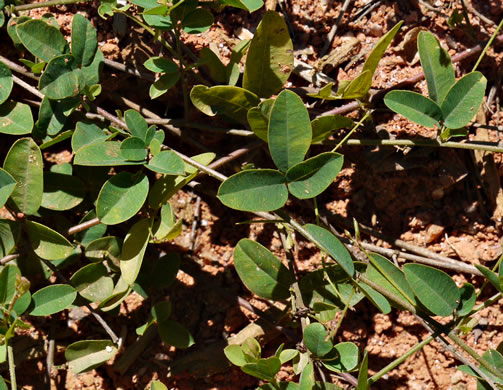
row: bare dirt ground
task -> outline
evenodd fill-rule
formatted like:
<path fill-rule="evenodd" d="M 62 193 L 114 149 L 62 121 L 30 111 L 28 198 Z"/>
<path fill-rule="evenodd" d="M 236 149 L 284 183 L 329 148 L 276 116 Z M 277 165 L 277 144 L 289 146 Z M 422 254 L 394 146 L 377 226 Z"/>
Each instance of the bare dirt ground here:
<path fill-rule="evenodd" d="M 501 232 L 503 209 L 500 196 L 503 167 L 500 154 L 488 160 L 469 151 L 446 149 L 345 146 L 342 151 L 345 157 L 344 168 L 333 185 L 317 202 L 330 212 L 357 221 L 388 237 L 384 240 L 366 235 L 363 240 L 388 248 L 396 238 L 467 263 L 492 266 L 501 254 Z M 182 267 L 173 286 L 164 292 L 174 305 L 174 318 L 184 324 L 195 337 L 196 345 L 183 352 L 163 345 L 158 335 L 153 337 L 122 374 L 112 362 L 88 373 L 76 376 L 65 370 L 54 371 L 52 387 L 60 389 L 145 389 L 153 379 L 161 380 L 171 389 L 255 389 L 258 381 L 227 365 L 219 347 L 226 338 L 237 333 L 258 317 L 238 303 L 238 296 L 265 310 L 270 304 L 254 297 L 240 282 L 233 268 L 232 250 L 240 238 L 252 237 L 281 255 L 279 240 L 269 225 L 235 225 L 251 217 L 224 208 L 214 197 L 183 191 L 172 201 L 178 216 L 184 218 L 184 231 L 176 240 L 163 245 L 166 252 L 176 251 L 182 255 Z M 420 26 L 435 33 L 453 56 L 488 38 L 503 15 L 503 6 L 499 0 L 466 0 L 471 27 L 450 28 L 446 21 L 454 8 L 461 9 L 458 1 L 373 1 L 376 5 L 367 15 L 357 18 L 367 1 L 355 0 L 344 14 L 328 53 L 336 49 L 349 36 L 358 38 L 361 46 L 356 53 L 367 53 L 372 44 L 400 19 L 406 22 L 379 65 L 373 87 L 377 89 L 387 88 L 422 71 L 415 53 L 415 41 L 407 33 Z M 373 374 L 429 335 L 412 315 L 396 311 L 384 316 L 365 300 L 347 315 L 336 341 L 352 341 L 369 352 L 369 372 Z M 65 314 L 34 322 L 35 329 L 20 340 L 31 355 L 18 364 L 19 384 L 27 389 L 43 389 L 44 364 L 43 343 L 49 333 L 56 338 L 55 365 L 64 363 L 62 347 L 76 339 L 98 337 L 101 331 L 85 311 L 73 319 Z M 373 389 L 476 389 L 475 380 L 456 370 L 458 362 L 438 344 L 432 343 L 384 377 Z M 284 10 L 292 30 L 295 49 L 299 59 L 311 64 L 316 63 L 342 6 L 342 1 L 280 0 L 267 4 Z M 97 4 L 51 8 L 64 30 L 69 30 L 72 14 L 81 12 L 89 16 L 99 31 L 100 46 L 107 58 L 137 66 L 149 56 L 159 54 L 160 48 L 136 26 L 123 37 L 113 31 L 110 22 L 97 17 Z M 264 10 L 250 14 L 229 8 L 217 13 L 214 25 L 208 33 L 185 37 L 186 44 L 194 53 L 213 42 L 223 57 L 228 57 L 244 27 L 253 33 Z M 154 103 L 148 99 L 148 83 L 105 68 L 104 91 L 117 92 L 164 117 L 181 117 L 180 91 L 174 90 Z M 479 326 L 463 339 L 480 353 L 503 342 L 503 300 L 479 313 Z M 436 134 L 389 112 L 381 105 L 374 117 L 377 128 L 363 130 L 356 137 L 407 138 L 416 137 L 433 138 Z M 144 324 L 150 308 L 138 294 L 131 294 L 110 325 L 120 330 L 124 341 L 123 354 L 137 339 L 135 328 Z M 494 88 L 495 95 L 481 119 L 494 126 L 501 126 L 500 101 L 501 97 L 502 51 L 501 46 L 490 49 L 480 68 L 489 80 L 488 89 Z M 251 141 L 196 130 L 190 135 L 222 156 Z M 338 81 L 359 73 L 365 57 L 355 54 L 336 68 L 324 71 Z M 259 148 L 224 168 L 222 173 L 231 174 L 249 161 L 261 167 L 268 159 L 266 150 Z M 300 240 L 299 270 L 318 268 L 321 260 L 311 246 Z M 471 128 L 469 138 L 502 142 L 501 131 Z M 292 203 L 288 206 L 291 213 L 305 222 L 313 220 L 313 211 L 304 205 Z M 285 336 L 279 335 L 265 344 L 264 355 L 272 354 L 280 343 L 295 347 Z M 470 71 L 477 57 L 471 57 L 455 64 L 457 78 Z M 468 281 L 480 287 L 480 278 L 464 274 L 454 277 L 458 284 Z M 297 76 L 291 76 L 292 87 L 310 87 L 309 83 Z M 334 107 L 334 103 L 315 104 L 313 110 L 320 113 Z M 291 367 L 280 372 L 281 380 L 295 379 Z M 214 191 L 218 184 L 208 179 L 202 179 L 206 189 Z M 426 92 L 425 81 L 412 85 L 413 90 Z M 201 122 L 209 120 L 194 110 L 192 119 Z M 178 148 L 189 150 L 178 138 L 170 141 Z M 101 102 L 118 109 L 105 95 Z M 332 375 L 333 382 L 345 387 L 345 383 Z M 200 218 L 194 231 L 192 222 L 197 214 Z M 172 365 L 182 370 L 173 372 Z"/>

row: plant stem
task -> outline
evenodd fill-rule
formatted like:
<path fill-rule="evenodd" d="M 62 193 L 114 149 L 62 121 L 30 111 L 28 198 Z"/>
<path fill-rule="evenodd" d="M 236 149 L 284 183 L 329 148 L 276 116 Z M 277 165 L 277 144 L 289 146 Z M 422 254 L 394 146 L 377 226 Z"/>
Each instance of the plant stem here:
<path fill-rule="evenodd" d="M 0 259 L 0 265 L 4 265 L 11 261 L 16 259 L 17 258 L 21 256 L 18 254 L 10 254 Z"/>
<path fill-rule="evenodd" d="M 335 152 L 341 145 L 345 143 L 348 139 L 371 114 L 371 112 L 369 109 L 362 118 L 350 131 L 332 150 L 332 152 Z"/>
<path fill-rule="evenodd" d="M 494 32 L 484 48 L 481 53 L 477 61 L 472 70 L 472 72 L 476 70 L 481 61 L 485 55 L 486 52 L 496 37 L 499 31 L 503 25 L 503 17 L 502 19 Z"/>
<path fill-rule="evenodd" d="M 48 0 L 48 1 L 37 3 L 24 4 L 16 6 L 13 9 L 14 12 L 24 11 L 34 9 L 43 8 L 61 5 L 78 3 L 87 2 L 91 0 Z"/>
<path fill-rule="evenodd" d="M 13 347 L 10 342 L 6 339 L 7 347 L 7 356 L 11 386 L 11 390 L 17 390 L 16 376 L 15 371 L 15 363 L 14 358 Z"/>
<path fill-rule="evenodd" d="M 499 292 L 472 309 L 472 310 L 467 316 L 467 317 L 472 315 L 481 310 L 495 303 L 501 299 L 503 295 L 501 292 Z"/>
<path fill-rule="evenodd" d="M 182 90 L 184 106 L 184 118 L 185 122 L 188 122 L 189 114 L 189 99 L 188 94 L 187 81 L 185 75 L 186 74 L 185 65 L 181 49 L 180 34 L 180 30 L 176 29 L 174 34 L 175 38 L 176 46 L 177 57 L 179 62 L 179 67 L 182 86 Z"/>
<path fill-rule="evenodd" d="M 386 366 L 370 378 L 368 380 L 368 385 L 370 386 L 378 380 L 384 375 L 395 368 L 409 357 L 420 350 L 425 346 L 435 339 L 435 335 L 429 335 L 426 339 L 419 343 L 414 346 L 410 349 L 403 355 Z"/>
<path fill-rule="evenodd" d="M 82 231 L 86 230 L 99 224 L 100 222 L 99 218 L 94 218 L 90 220 L 74 226 L 68 229 L 67 231 L 67 235 L 71 235 L 76 234 Z"/>

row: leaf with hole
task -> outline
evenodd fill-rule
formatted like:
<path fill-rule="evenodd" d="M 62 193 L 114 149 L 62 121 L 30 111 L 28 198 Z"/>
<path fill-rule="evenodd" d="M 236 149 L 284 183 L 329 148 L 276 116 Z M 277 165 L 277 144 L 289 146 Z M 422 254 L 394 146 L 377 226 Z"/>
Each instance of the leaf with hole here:
<path fill-rule="evenodd" d="M 268 137 L 269 149 L 273 160 L 276 165 L 281 171 L 285 172 L 293 166 L 303 161 L 306 154 L 311 144 L 312 136 L 311 124 L 308 112 L 299 96 L 289 90 L 284 90 L 278 96 L 272 107 L 269 120 Z"/>
<path fill-rule="evenodd" d="M 238 243 L 234 251 L 234 261 L 236 270 L 240 278 L 248 289 L 257 295 L 266 299 L 282 300 L 290 297 L 290 285 L 292 281 L 288 270 L 268 249 L 256 242 L 248 239 L 242 239 Z"/>
<path fill-rule="evenodd" d="M 98 47 L 97 33 L 95 28 L 89 20 L 78 13 L 73 16 L 71 36 L 72 54 L 75 58 L 77 63 L 82 66 L 86 66 L 90 64 L 94 58 Z"/>
<path fill-rule="evenodd" d="M 43 61 L 48 62 L 53 58 L 69 52 L 69 47 L 62 33 L 55 27 L 48 24 L 41 20 L 33 19 L 17 25 L 16 31 L 19 39 L 29 52 Z"/>
<path fill-rule="evenodd" d="M 327 333 L 327 331 L 321 323 L 316 322 L 310 324 L 304 329 L 303 338 L 304 343 L 308 350 L 312 353 L 317 357 L 322 357 L 332 350 L 333 344 Z"/>
<path fill-rule="evenodd" d="M 114 284 L 112 278 L 108 275 L 109 273 L 106 267 L 101 263 L 91 263 L 81 268 L 71 276 L 70 282 L 79 293 L 84 298 L 92 302 L 100 302 L 111 296 L 114 288 Z"/>
<path fill-rule="evenodd" d="M 337 153 L 328 152 L 323 153 L 299 163 L 293 166 L 287 171 L 285 176 L 288 183 L 288 189 L 290 193 L 299 199 L 309 199 L 317 196 L 327 189 L 334 180 L 342 168 L 343 162 L 343 156 Z"/>
<path fill-rule="evenodd" d="M 273 11 L 267 11 L 264 15 L 256 31 L 249 48 L 246 61 L 243 79 L 243 87 L 263 98 L 267 98 L 276 93 L 280 90 L 288 79 L 293 68 L 293 44 L 290 38 L 287 25 L 282 17 L 277 13 Z"/>
<path fill-rule="evenodd" d="M 78 95 L 80 91 L 81 83 L 81 76 L 80 69 L 76 69 L 77 64 L 75 58 L 71 55 L 67 54 L 65 55 L 57 56 L 50 60 L 46 68 L 39 81 L 39 88 L 41 93 L 42 93 L 50 99 L 63 99 Z"/>
<path fill-rule="evenodd" d="M 68 362 L 69 368 L 72 373 L 77 374 L 92 370 L 92 369 L 97 367 L 109 360 L 117 353 L 117 348 L 113 342 L 109 340 L 83 340 L 72 343 L 65 349 L 65 357 Z"/>
<path fill-rule="evenodd" d="M 319 226 L 311 224 L 307 224 L 303 228 L 316 240 L 315 244 L 322 250 L 328 254 L 340 265 L 349 276 L 354 276 L 354 265 L 350 254 L 341 242 L 329 231 Z"/>
<path fill-rule="evenodd" d="M 246 124 L 246 119 L 248 110 L 256 106 L 260 103 L 260 99 L 254 93 L 242 88 L 231 86 L 217 86 L 209 88 L 203 85 L 197 85 L 192 88 L 190 95 L 191 101 L 197 109 L 209 116 L 222 115 L 242 124 Z"/>
<path fill-rule="evenodd" d="M 161 338 L 164 343 L 168 345 L 173 346 L 180 349 L 184 349 L 188 348 L 194 344 L 195 342 L 190 332 L 182 325 L 176 321 L 172 320 L 166 320 L 158 324 L 158 331 Z"/>
<path fill-rule="evenodd" d="M 343 342 L 334 346 L 334 349 L 328 354 L 324 358 L 323 365 L 331 371 L 338 372 L 349 372 L 354 370 L 358 366 L 359 358 L 359 349 L 354 343 L 350 342 Z"/>
<path fill-rule="evenodd" d="M 32 310 L 28 313 L 33 316 L 46 316 L 57 313 L 70 307 L 74 301 L 77 295 L 76 291 L 72 286 L 65 284 L 53 284 L 36 291 L 32 296 Z"/>
<path fill-rule="evenodd" d="M 182 175 L 185 173 L 183 160 L 173 151 L 162 151 L 153 157 L 145 167 L 155 172 L 171 175 Z"/>
<path fill-rule="evenodd" d="M 14 101 L 8 101 L 0 105 L 0 133 L 15 135 L 31 134 L 33 128 L 34 122 L 32 113 L 30 107 L 26 104 Z"/>
<path fill-rule="evenodd" d="M 118 224 L 127 220 L 136 215 L 143 205 L 147 197 L 149 189 L 149 184 L 148 177 L 140 171 L 135 173 L 121 172 L 109 179 L 103 186 L 98 196 L 96 204 L 96 213 L 101 222 L 107 225 L 111 225 Z"/>
<path fill-rule="evenodd" d="M 0 105 L 6 101 L 10 94 L 13 87 L 13 81 L 12 74 L 8 66 L 4 64 L 4 63 L 0 61 Z"/>
<path fill-rule="evenodd" d="M 6 171 L 0 167 L 0 208 L 2 208 L 5 204 L 11 195 L 15 188 L 17 183 L 15 179 Z"/>
<path fill-rule="evenodd" d="M 48 209 L 62 211 L 71 209 L 79 205 L 83 201 L 86 194 L 85 186 L 81 179 L 70 174 L 63 174 L 52 172 L 44 172 L 44 191 L 41 206 Z"/>
<path fill-rule="evenodd" d="M 444 316 L 450 316 L 457 307 L 460 296 L 460 292 L 455 283 L 449 275 L 442 271 L 431 267 L 419 264 L 404 264 L 403 270 L 407 280 L 413 291 L 416 296 L 423 305 L 435 315 Z"/>
<path fill-rule="evenodd" d="M 449 90 L 455 83 L 455 75 L 450 56 L 446 50 L 442 48 L 437 38 L 431 33 L 427 31 L 421 31 L 417 37 L 417 45 L 421 63 L 427 84 L 430 98 L 441 105 Z"/>
<path fill-rule="evenodd" d="M 460 128 L 467 125 L 473 118 L 476 114 L 483 100 L 487 83 L 487 79 L 479 72 L 471 72 L 457 81 L 448 92 L 441 106 L 445 126 L 452 129 Z"/>
<path fill-rule="evenodd" d="M 387 107 L 414 122 L 426 127 L 431 128 L 436 126 L 440 126 L 439 122 L 443 119 L 442 111 L 438 104 L 432 100 L 416 92 L 396 90 L 390 92 L 385 96 L 384 101 Z"/>
<path fill-rule="evenodd" d="M 26 221 L 25 224 L 26 231 L 30 240 L 30 244 L 34 252 L 41 258 L 47 260 L 58 260 L 66 258 L 71 255 L 74 249 L 72 245 L 64 236 L 48 227 L 33 221 Z"/>
<path fill-rule="evenodd" d="M 144 218 L 133 225 L 125 237 L 120 257 L 120 267 L 122 278 L 127 284 L 131 285 L 135 282 L 141 267 L 146 249 L 150 236 L 150 225 L 149 220 Z"/>
<path fill-rule="evenodd" d="M 4 161 L 4 169 L 16 180 L 17 184 L 10 197 L 9 203 L 17 210 L 25 214 L 30 215 L 35 214 L 41 205 L 43 194 L 43 165 L 42 156 L 39 148 L 35 142 L 30 138 L 23 138 L 17 140 L 11 147 Z"/>

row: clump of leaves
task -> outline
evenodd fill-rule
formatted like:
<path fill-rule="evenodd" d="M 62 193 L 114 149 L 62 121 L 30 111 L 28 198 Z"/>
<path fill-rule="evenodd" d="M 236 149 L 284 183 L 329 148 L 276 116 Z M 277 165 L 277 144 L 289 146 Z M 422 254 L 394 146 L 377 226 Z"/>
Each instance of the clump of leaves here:
<path fill-rule="evenodd" d="M 416 123 L 429 128 L 438 127 L 440 138 L 444 141 L 454 136 L 463 136 L 468 133 L 464 127 L 471 121 L 476 114 L 484 98 L 487 79 L 479 72 L 471 72 L 456 81 L 451 59 L 448 53 L 440 44 L 438 40 L 431 32 L 419 32 L 417 43 L 420 59 L 428 87 L 429 97 L 424 96 L 416 92 L 399 90 L 390 92 L 385 96 L 384 101 L 389 108 Z"/>

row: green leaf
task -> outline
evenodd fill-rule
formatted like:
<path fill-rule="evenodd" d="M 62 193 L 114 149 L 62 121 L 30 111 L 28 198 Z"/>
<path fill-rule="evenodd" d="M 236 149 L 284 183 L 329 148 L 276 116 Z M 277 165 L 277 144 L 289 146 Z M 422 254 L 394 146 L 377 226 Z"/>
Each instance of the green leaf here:
<path fill-rule="evenodd" d="M 144 161 L 147 156 L 147 152 L 146 145 L 143 139 L 134 136 L 127 138 L 121 142 L 120 149 L 121 155 L 124 159 L 132 161 Z"/>
<path fill-rule="evenodd" d="M 153 380 L 150 387 L 150 390 L 168 390 L 168 389 L 162 382 Z"/>
<path fill-rule="evenodd" d="M 350 342 L 343 342 L 334 346 L 334 349 L 329 354 L 325 356 L 326 361 L 323 361 L 323 365 L 328 369 L 335 372 L 348 372 L 352 371 L 357 367 L 359 359 L 359 349 L 354 343 Z M 332 360 L 328 360 L 332 357 L 328 355 L 334 355 Z"/>
<path fill-rule="evenodd" d="M 0 133 L 4 133 L 14 135 L 22 135 L 31 133 L 34 123 L 32 113 L 30 107 L 26 104 L 14 101 L 8 101 L 0 105 Z"/>
<path fill-rule="evenodd" d="M 299 353 L 299 351 L 295 349 L 286 349 L 282 351 L 281 351 L 278 357 L 276 353 L 276 355 L 280 360 L 282 364 L 283 364 L 295 358 Z"/>
<path fill-rule="evenodd" d="M 468 283 L 464 283 L 464 285 L 460 289 L 460 301 L 458 306 L 456 312 L 457 317 L 461 317 L 466 315 L 470 313 L 474 306 L 476 302 L 476 293 L 475 288 L 472 284 Z"/>
<path fill-rule="evenodd" d="M 43 165 L 42 156 L 39 148 L 31 138 L 23 138 L 17 140 L 11 147 L 4 161 L 4 169 L 18 182 L 11 196 L 10 200 L 15 208 L 21 212 L 28 215 L 35 214 L 41 205 L 43 193 Z"/>
<path fill-rule="evenodd" d="M 267 98 L 276 93 L 280 90 L 288 79 L 293 68 L 293 44 L 290 38 L 287 25 L 282 17 L 277 13 L 273 11 L 266 11 L 251 42 L 246 61 L 243 80 L 243 87 L 262 98 Z"/>
<path fill-rule="evenodd" d="M 437 38 L 431 33 L 427 31 L 422 31 L 418 34 L 417 41 L 417 45 L 421 63 L 427 84 L 430 98 L 441 105 L 449 90 L 455 83 L 455 75 L 450 56 L 446 50 L 442 48 Z"/>
<path fill-rule="evenodd" d="M 272 107 L 269 121 L 268 138 L 269 148 L 273 161 L 280 170 L 285 172 L 293 166 L 303 161 L 311 143 L 312 137 L 311 125 L 308 112 L 299 96 L 293 92 L 288 90 L 283 90 L 278 96 Z"/>
<path fill-rule="evenodd" d="M 363 359 L 360 368 L 358 378 L 358 383 L 356 389 L 357 390 L 367 390 L 369 389 L 368 380 L 368 354 L 367 350 L 365 350 Z"/>
<path fill-rule="evenodd" d="M 419 264 L 405 264 L 403 268 L 406 278 L 415 294 L 421 303 L 429 310 L 436 315 L 443 316 L 449 316 L 457 307 L 460 296 L 460 292 L 455 283 L 449 275 L 442 271 L 431 267 Z"/>
<path fill-rule="evenodd" d="M 309 361 L 302 372 L 299 379 L 299 390 L 311 390 L 314 388 L 316 381 L 315 382 L 314 370 L 314 366 L 312 361 Z"/>
<path fill-rule="evenodd" d="M 7 65 L 0 61 L 0 105 L 6 101 L 10 94 L 13 87 L 13 81 L 12 74 L 10 70 Z"/>
<path fill-rule="evenodd" d="M 280 300 L 288 298 L 290 295 L 291 276 L 287 268 L 266 248 L 254 241 L 247 239 L 242 239 L 238 243 L 234 251 L 234 261 L 236 270 L 240 278 L 248 289 L 258 296 L 267 299 Z"/>
<path fill-rule="evenodd" d="M 325 140 L 335 131 L 339 129 L 353 127 L 355 124 L 353 120 L 349 118 L 339 115 L 327 115 L 325 116 L 319 117 L 311 121 L 312 131 L 312 144 L 316 144 L 321 143 Z"/>
<path fill-rule="evenodd" d="M 35 253 L 41 258 L 47 260 L 58 260 L 66 258 L 71 255 L 74 249 L 71 243 L 67 239 L 57 232 L 44 225 L 31 221 L 26 221 L 25 224 L 26 231 L 30 240 L 30 244 Z"/>
<path fill-rule="evenodd" d="M 263 6 L 263 1 L 261 0 L 220 0 L 220 3 L 223 4 L 229 5 L 234 7 L 246 10 L 250 12 L 253 12 L 259 9 Z"/>
<path fill-rule="evenodd" d="M 168 345 L 173 346 L 180 349 L 184 349 L 188 348 L 194 344 L 195 342 L 190 332 L 186 328 L 176 321 L 170 320 L 166 320 L 158 324 L 158 331 L 161 338 L 164 343 Z"/>
<path fill-rule="evenodd" d="M 185 33 L 190 34 L 197 34 L 202 33 L 206 31 L 210 28 L 214 21 L 212 13 L 207 10 L 203 8 L 198 8 L 188 13 L 183 19 L 182 22 L 182 28 Z"/>
<path fill-rule="evenodd" d="M 281 382 L 277 383 L 279 387 L 275 386 L 271 383 L 270 383 L 265 384 L 261 386 L 256 390 L 299 390 L 299 386 L 297 383 L 291 382 Z M 327 388 L 316 388 L 316 390 L 330 390 Z"/>
<path fill-rule="evenodd" d="M 22 276 L 18 267 L 12 264 L 6 264 L 2 269 L 0 273 L 0 302 L 3 306 L 8 307 L 12 300 L 16 292 L 16 279 Z"/>
<path fill-rule="evenodd" d="M 247 114 L 247 119 L 250 126 L 255 135 L 259 138 L 268 143 L 268 132 L 270 112 L 274 102 L 274 99 L 266 99 L 261 102 L 258 107 L 254 107 L 249 110 Z"/>
<path fill-rule="evenodd" d="M 111 236 L 102 237 L 92 241 L 87 245 L 85 251 L 85 255 L 89 261 L 94 262 L 100 262 L 107 259 L 112 258 L 117 258 L 120 256 L 122 245 L 121 241 L 117 237 Z"/>
<path fill-rule="evenodd" d="M 281 363 L 278 357 L 270 357 L 266 359 L 261 359 L 256 362 L 252 363 L 248 363 L 242 366 L 241 370 L 245 373 L 260 379 L 269 380 L 269 381 L 274 380 L 275 376 L 279 371 L 281 367 Z"/>
<path fill-rule="evenodd" d="M 230 177 L 220 185 L 217 196 L 220 201 L 225 205 L 236 210 L 249 211 L 272 211 L 280 208 L 286 203 L 288 196 L 288 191 L 286 185 L 286 180 L 280 172 L 268 169 L 250 169 L 238 173 Z"/>
<path fill-rule="evenodd" d="M 334 180 L 342 168 L 343 162 L 343 156 L 337 153 L 328 152 L 323 153 L 299 163 L 293 166 L 287 171 L 285 176 L 288 182 L 288 188 L 290 193 L 299 199 L 309 199 L 317 196 L 327 189 Z"/>
<path fill-rule="evenodd" d="M 161 242 L 164 240 L 168 240 L 173 239 L 181 233 L 182 227 L 182 218 L 176 223 L 176 217 L 169 203 L 165 203 L 161 208 L 159 218 L 156 219 L 152 228 L 152 241 L 157 242 Z"/>
<path fill-rule="evenodd" d="M 112 295 L 99 304 L 99 309 L 105 312 L 112 310 L 118 306 L 124 301 L 131 291 L 130 286 L 126 283 L 122 277 L 120 277 L 115 286 Z"/>
<path fill-rule="evenodd" d="M 476 114 L 483 100 L 487 83 L 487 79 L 479 72 L 471 72 L 458 80 L 448 92 L 441 106 L 445 126 L 452 129 L 460 128 L 468 124 Z"/>
<path fill-rule="evenodd" d="M 369 279 L 394 295 L 407 301 L 412 305 L 416 305 L 414 294 L 402 271 L 386 258 L 376 253 L 369 253 L 369 258 L 370 262 L 367 267 L 366 271 L 366 275 Z"/>
<path fill-rule="evenodd" d="M 107 142 L 95 142 L 82 146 L 76 153 L 74 160 L 74 165 L 99 166 L 137 165 L 142 164 L 142 162 L 128 161 L 122 157 L 120 149 L 120 142 L 116 141 L 109 141 Z"/>
<path fill-rule="evenodd" d="M 332 350 L 333 344 L 331 340 L 328 336 L 327 332 L 324 326 L 318 322 L 309 324 L 304 330 L 303 339 L 305 345 L 309 350 L 312 353 L 317 357 L 322 357 Z"/>
<path fill-rule="evenodd" d="M 233 364 L 240 367 L 241 367 L 249 362 L 248 361 L 245 356 L 242 349 L 240 345 L 232 344 L 234 345 L 229 345 L 224 349 L 224 353 L 228 360 Z"/>
<path fill-rule="evenodd" d="M 113 342 L 109 340 L 83 340 L 72 343 L 65 349 L 65 357 L 68 362 L 70 371 L 75 374 L 77 374 L 92 370 L 112 358 L 117 352 L 117 348 Z"/>
<path fill-rule="evenodd" d="M 82 297 L 92 302 L 100 302 L 111 296 L 114 288 L 114 284 L 112 278 L 108 274 L 107 268 L 101 263 L 91 263 L 83 267 L 73 274 L 70 280 L 71 283 Z"/>
<path fill-rule="evenodd" d="M 47 24 L 41 20 L 34 19 L 17 25 L 17 35 L 22 43 L 30 53 L 39 58 L 43 61 L 48 62 L 53 58 L 62 54 L 68 53 L 69 49 L 68 45 L 62 33 L 56 28 Z"/>
<path fill-rule="evenodd" d="M 148 129 L 148 125 L 147 123 L 141 114 L 134 110 L 130 109 L 124 113 L 124 119 L 130 132 L 133 136 L 137 137 L 145 141 L 146 134 Z"/>
<path fill-rule="evenodd" d="M 147 245 L 150 237 L 149 220 L 144 218 L 139 221 L 132 226 L 125 238 L 120 258 L 120 267 L 122 278 L 127 284 L 132 285 L 135 281 L 140 270 Z"/>
<path fill-rule="evenodd" d="M 242 349 L 248 362 L 254 362 L 259 359 L 261 358 L 261 348 L 260 344 L 255 338 L 251 337 L 247 337 L 243 343 L 242 344 Z"/>
<path fill-rule="evenodd" d="M 311 234 L 317 241 L 315 243 L 319 248 L 329 254 L 344 270 L 349 276 L 354 276 L 354 265 L 351 256 L 343 244 L 329 231 L 319 226 L 311 224 L 304 225 L 304 227 L 310 235 Z"/>
<path fill-rule="evenodd" d="M 71 142 L 74 153 L 76 153 L 83 147 L 90 144 L 95 143 L 103 143 L 108 137 L 108 135 L 104 133 L 103 129 L 92 123 L 81 122 L 77 122 L 75 130 L 72 136 Z"/>
<path fill-rule="evenodd" d="M 72 49 L 72 53 L 75 58 L 77 63 L 83 66 L 90 65 L 97 51 L 98 45 L 97 34 L 96 30 L 89 20 L 78 13 L 73 16 L 71 37 Z"/>
<path fill-rule="evenodd" d="M 0 258 L 2 258 L 9 254 L 15 246 L 20 234 L 20 224 L 16 222 L 10 220 L 4 219 L 0 219 Z"/>
<path fill-rule="evenodd" d="M 2 208 L 5 204 L 11 195 L 15 188 L 17 183 L 15 179 L 6 171 L 0 167 L 0 208 Z"/>
<path fill-rule="evenodd" d="M 51 100 L 44 96 L 39 111 L 39 117 L 36 125 L 37 131 L 52 136 L 56 135 L 63 129 L 68 117 L 80 104 L 80 99 L 77 97 L 72 97 L 61 100 Z"/>
<path fill-rule="evenodd" d="M 167 58 L 158 56 L 156 57 L 151 57 L 146 61 L 144 63 L 145 68 L 153 72 L 158 73 L 178 73 L 178 66 L 171 60 Z"/>
<path fill-rule="evenodd" d="M 85 185 L 79 178 L 71 175 L 51 172 L 44 172 L 44 191 L 41 206 L 48 209 L 62 211 L 74 208 L 82 202 L 86 194 Z"/>
<path fill-rule="evenodd" d="M 439 123 L 443 118 L 442 111 L 436 102 L 416 92 L 396 90 L 386 94 L 384 101 L 387 107 L 414 122 L 426 127 L 431 128 L 435 126 L 440 126 Z"/>
<path fill-rule="evenodd" d="M 70 307 L 76 298 L 77 294 L 76 290 L 71 286 L 66 284 L 53 284 L 37 291 L 32 295 L 33 309 L 28 313 L 33 316 L 46 316 L 57 313 Z"/>
<path fill-rule="evenodd" d="M 499 292 L 503 292 L 503 278 L 501 278 L 494 272 L 483 266 L 479 265 L 475 265 L 475 266 L 484 276 Z"/>
<path fill-rule="evenodd" d="M 489 349 L 482 355 L 483 359 L 487 361 L 500 375 L 503 371 L 503 355 L 498 351 L 494 349 Z M 494 376 L 494 374 L 490 373 L 485 367 L 481 366 L 479 369 L 500 385 L 503 385 L 503 380 Z"/>
<path fill-rule="evenodd" d="M 342 99 L 362 99 L 366 97 L 369 89 L 371 85 L 372 81 L 373 74 L 368 70 L 366 71 L 362 71 L 356 78 L 352 80 L 347 83 L 339 83 L 339 87 L 336 96 L 328 98 L 324 98 L 327 100 Z"/>
<path fill-rule="evenodd" d="M 223 115 L 235 121 L 245 124 L 248 110 L 256 106 L 260 103 L 260 99 L 253 93 L 245 89 L 231 86 L 217 86 L 209 88 L 203 85 L 197 85 L 192 88 L 190 95 L 191 100 L 195 107 L 208 116 Z"/>
<path fill-rule="evenodd" d="M 403 21 L 400 21 L 387 33 L 379 39 L 374 48 L 363 65 L 362 72 L 369 71 L 371 76 L 370 79 L 371 80 L 384 53 L 402 25 Z M 365 95 L 371 87 L 370 83 L 365 88 L 366 90 Z"/>
<path fill-rule="evenodd" d="M 30 291 L 28 291 L 25 293 L 16 300 L 12 310 L 16 313 L 17 316 L 20 316 L 24 314 L 29 307 L 31 303 L 31 295 Z"/>
<path fill-rule="evenodd" d="M 153 157 L 145 167 L 155 172 L 171 175 L 182 175 L 185 173 L 184 164 L 183 160 L 173 151 L 162 151 Z"/>
<path fill-rule="evenodd" d="M 55 57 L 48 62 L 46 69 L 40 78 L 39 85 L 40 92 L 42 93 L 50 99 L 62 99 L 78 95 L 80 91 L 80 70 L 76 68 L 77 63 L 72 55 L 67 54 Z"/>
<path fill-rule="evenodd" d="M 103 54 L 99 48 L 95 54 L 94 58 L 90 65 L 82 67 L 80 70 L 80 74 L 81 90 L 85 87 L 95 88 L 95 86 L 99 84 L 100 80 L 100 76 L 104 63 L 104 58 Z"/>
<path fill-rule="evenodd" d="M 147 197 L 149 189 L 149 184 L 148 177 L 140 171 L 134 174 L 127 172 L 121 172 L 107 180 L 103 186 L 98 196 L 96 204 L 96 213 L 101 222 L 107 225 L 111 225 L 118 224 L 127 220 L 136 215 L 143 205 Z"/>
<path fill-rule="evenodd" d="M 154 99 L 162 95 L 168 91 L 172 87 L 176 84 L 180 77 L 180 73 L 168 73 L 163 75 L 150 86 L 149 93 L 150 99 Z"/>
<path fill-rule="evenodd" d="M 204 47 L 200 52 L 200 63 L 204 66 L 206 66 L 209 72 L 211 78 L 218 83 L 223 83 L 227 80 L 226 73 L 226 68 L 219 58 L 217 54 L 207 47 Z"/>
<path fill-rule="evenodd" d="M 361 290 L 370 301 L 384 314 L 388 314 L 391 310 L 390 304 L 386 298 L 382 294 L 375 290 L 371 287 L 363 283 L 360 283 L 359 286 Z"/>

